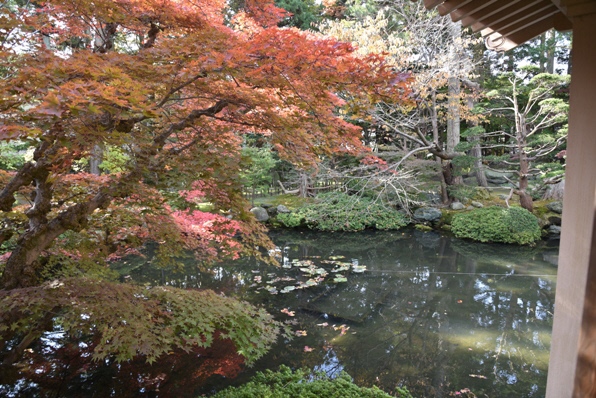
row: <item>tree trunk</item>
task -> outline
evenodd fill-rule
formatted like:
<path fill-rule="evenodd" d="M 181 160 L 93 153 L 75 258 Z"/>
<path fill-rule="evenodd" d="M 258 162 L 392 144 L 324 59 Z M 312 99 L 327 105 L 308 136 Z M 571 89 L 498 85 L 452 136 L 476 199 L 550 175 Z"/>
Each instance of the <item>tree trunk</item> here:
<path fill-rule="evenodd" d="M 99 194 L 88 202 L 76 205 L 61 213 L 49 222 L 35 226 L 21 236 L 6 263 L 4 271 L 0 280 L 0 288 L 7 290 L 34 286 L 38 284 L 38 274 L 42 265 L 39 260 L 44 251 L 49 248 L 57 237 L 68 230 L 80 230 L 86 226 L 87 218 L 94 210 L 107 204 L 111 198 L 102 194 Z"/>
<path fill-rule="evenodd" d="M 545 73 L 546 71 L 546 67 L 547 61 L 546 57 L 547 49 L 547 40 L 546 31 L 539 36 L 540 38 L 540 43 L 539 47 L 538 56 L 539 69 L 540 73 Z"/>
<path fill-rule="evenodd" d="M 455 153 L 455 148 L 460 141 L 460 116 L 459 103 L 461 90 L 460 81 L 457 77 L 450 77 L 448 80 L 448 111 L 447 132 L 446 147 L 447 153 Z M 451 181 L 447 181 L 447 185 L 454 185 L 463 184 L 463 178 L 455 173 L 454 174 L 455 168 L 452 161 L 448 161 L 451 172 Z"/>
<path fill-rule="evenodd" d="M 304 171 L 300 171 L 299 184 L 299 196 L 305 198 L 309 196 L 314 196 L 314 194 L 310 180 L 308 174 Z"/>
<path fill-rule="evenodd" d="M 520 157 L 520 166 L 519 189 L 517 193 L 520 199 L 520 206 L 533 213 L 533 200 L 531 196 L 527 193 L 529 183 L 528 179 L 529 163 L 526 152 L 521 147 L 519 155 Z"/>
<path fill-rule="evenodd" d="M 553 74 L 554 72 L 555 57 L 556 43 L 556 32 L 552 29 L 544 33 L 546 34 L 546 50 L 545 54 L 546 62 L 546 73 Z"/>
<path fill-rule="evenodd" d="M 89 161 L 89 172 L 92 174 L 96 175 L 100 175 L 101 171 L 99 167 L 103 159 L 103 150 L 101 146 L 96 144 L 93 148 Z"/>
<path fill-rule="evenodd" d="M 457 144 L 460 142 L 460 113 L 459 109 L 460 87 L 460 80 L 456 77 L 450 77 L 448 80 L 448 109 L 447 132 L 446 149 L 448 153 L 453 153 Z"/>
<path fill-rule="evenodd" d="M 482 187 L 488 187 L 488 184 L 485 172 L 484 171 L 484 166 L 482 162 L 482 153 L 481 148 L 479 143 L 475 143 L 469 154 L 475 158 L 474 163 L 475 175 L 478 185 Z M 478 142 L 479 140 L 477 137 L 471 140 Z"/>
<path fill-rule="evenodd" d="M 440 189 L 442 201 L 443 204 L 449 204 L 449 197 L 446 184 L 443 169 L 442 160 L 439 156 L 435 156 L 435 160 L 438 166 L 440 182 Z M 438 145 L 439 141 L 438 120 L 436 100 L 436 92 L 433 90 L 432 97 L 431 122 L 433 133 L 433 141 Z"/>
<path fill-rule="evenodd" d="M 477 182 L 478 185 L 482 187 L 488 187 L 488 182 L 484 170 L 484 166 L 482 162 L 482 152 L 479 137 L 474 136 L 469 139 L 475 144 L 470 151 L 470 156 L 473 156 L 475 158 L 474 163 L 474 171 Z M 470 90 L 475 91 L 479 90 L 480 86 L 478 83 L 469 81 L 464 81 L 464 83 Z M 470 95 L 467 99 L 467 107 L 471 112 L 474 107 L 474 98 Z M 478 120 L 468 120 L 468 127 L 474 127 L 478 126 Z"/>

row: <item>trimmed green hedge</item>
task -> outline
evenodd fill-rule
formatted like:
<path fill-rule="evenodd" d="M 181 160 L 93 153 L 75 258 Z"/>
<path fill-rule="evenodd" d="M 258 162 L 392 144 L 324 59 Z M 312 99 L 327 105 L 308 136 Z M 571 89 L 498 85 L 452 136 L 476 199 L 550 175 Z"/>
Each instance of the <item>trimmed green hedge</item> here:
<path fill-rule="evenodd" d="M 290 213 L 278 215 L 277 220 L 284 226 L 293 228 L 302 226 L 321 231 L 359 231 L 368 228 L 373 228 L 381 230 L 395 230 L 407 225 L 408 221 L 403 214 L 392 208 L 388 208 L 377 202 L 365 197 L 357 197 L 338 192 L 333 192 L 318 195 L 315 202 L 296 209 Z"/>
<path fill-rule="evenodd" d="M 391 398 L 392 396 L 375 387 L 369 388 L 359 387 L 352 382 L 350 376 L 343 372 L 336 378 L 332 379 L 321 373 L 313 375 L 306 368 L 292 372 L 289 367 L 282 365 L 277 373 L 270 370 L 257 373 L 251 381 L 239 387 L 230 387 L 214 395 L 215 398 L 328 398 Z M 408 391 L 402 388 L 397 388 L 395 398 L 412 398 Z"/>
<path fill-rule="evenodd" d="M 467 238 L 482 242 L 498 242 L 524 245 L 533 243 L 541 238 L 541 230 L 537 219 L 533 214 L 526 210 L 518 207 L 504 208 L 496 206 L 481 208 L 454 215 L 452 222 L 452 231 L 456 237 L 463 238 Z"/>

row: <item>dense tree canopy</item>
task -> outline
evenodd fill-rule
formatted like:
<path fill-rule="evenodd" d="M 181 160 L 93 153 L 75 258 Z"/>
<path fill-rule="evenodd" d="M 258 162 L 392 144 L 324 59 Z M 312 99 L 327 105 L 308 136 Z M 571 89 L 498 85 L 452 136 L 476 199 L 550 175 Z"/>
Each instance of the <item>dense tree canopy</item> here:
<path fill-rule="evenodd" d="M 175 293 L 125 289 L 112 297 L 88 278 L 115 278 L 109 270 L 109 260 L 120 257 L 148 241 L 158 242 L 157 258 L 168 263 L 185 249 L 193 249 L 201 260 L 256 250 L 268 243 L 240 195 L 239 164 L 244 133 L 264 135 L 281 158 L 303 166 L 316 164 L 321 155 L 335 152 L 355 153 L 363 150 L 359 128 L 339 118 L 341 108 L 357 117 L 377 101 L 398 101 L 407 95 L 406 77 L 388 66 L 381 55 L 357 55 L 352 45 L 276 24 L 289 15 L 268 0 L 248 0 L 232 11 L 225 1 L 149 0 L 57 0 L 40 3 L 7 2 L 0 10 L 0 142 L 27 147 L 29 158 L 11 171 L 0 171 L 0 266 L 2 271 L 0 297 L 3 303 L 19 300 L 8 308 L 2 305 L 2 325 L 14 325 L 0 330 L 3 350 L 9 349 L 4 363 L 12 361 L 61 316 L 68 333 L 80 327 L 99 334 L 111 333 L 126 316 L 115 312 L 116 319 L 96 317 L 97 303 L 86 296 L 79 286 L 89 286 L 106 300 L 117 300 L 118 306 L 134 306 L 142 296 L 148 308 L 168 308 L 167 317 L 176 317 Z M 152 359 L 172 345 L 185 348 L 211 335 L 176 322 L 175 334 L 149 339 L 158 349 L 107 343 L 96 356 L 115 355 L 122 360 L 141 353 Z M 239 347 L 254 339 L 256 350 L 245 351 L 250 359 L 262 354 L 276 333 L 259 331 L 250 321 L 240 326 L 251 331 L 247 336 L 230 335 L 226 326 L 215 323 L 207 327 L 222 329 Z M 197 211 L 197 200 L 210 202 L 215 211 L 226 211 L 227 217 Z M 103 175 L 92 174 L 91 163 L 104 159 Z M 72 319 L 78 314 L 96 324 L 73 326 Z M 42 316 L 43 309 L 27 310 L 40 305 L 39 297 L 56 318 Z M 252 323 L 271 326 L 271 319 L 254 317 Z M 18 326 L 28 322 L 36 331 L 29 334 Z M 63 300 L 69 289 L 74 290 L 72 303 Z M 215 302 L 197 296 L 198 304 Z M 195 306 L 185 316 L 201 313 Z M 146 318 L 161 322 L 158 315 Z"/>

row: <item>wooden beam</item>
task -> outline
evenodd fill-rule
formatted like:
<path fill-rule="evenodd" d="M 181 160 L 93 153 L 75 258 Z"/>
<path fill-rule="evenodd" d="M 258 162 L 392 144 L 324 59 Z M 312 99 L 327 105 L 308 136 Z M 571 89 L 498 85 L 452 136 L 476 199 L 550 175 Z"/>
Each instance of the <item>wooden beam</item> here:
<path fill-rule="evenodd" d="M 569 18 L 561 12 L 562 13 L 556 14 L 553 23 L 554 21 L 554 28 L 558 31 L 568 31 L 572 30 L 572 24 Z"/>
<path fill-rule="evenodd" d="M 437 6 L 445 1 L 446 0 L 424 0 L 424 6 L 429 10 Z"/>
<path fill-rule="evenodd" d="M 475 0 L 470 3 L 460 7 L 456 10 L 451 13 L 451 17 L 453 22 L 457 22 L 468 16 L 495 4 L 499 0 Z"/>
<path fill-rule="evenodd" d="M 551 3 L 547 4 L 541 3 L 527 9 L 522 12 L 513 14 L 509 17 L 499 22 L 490 24 L 491 29 L 497 31 L 505 36 L 514 33 L 523 28 L 534 24 L 559 12 L 559 9 Z"/>
<path fill-rule="evenodd" d="M 509 34 L 505 35 L 510 41 L 515 43 L 519 45 L 535 37 L 552 28 L 554 24 L 554 15 L 548 15 L 536 20 L 530 25 L 520 26 L 517 30 L 513 31 Z M 556 10 L 555 13 L 560 13 L 560 11 Z"/>
<path fill-rule="evenodd" d="M 457 9 L 471 2 L 473 0 L 447 0 L 437 7 L 438 12 L 442 16 L 444 16 Z"/>
<path fill-rule="evenodd" d="M 596 13 L 596 0 L 552 0 L 563 12 L 569 18 Z"/>
<path fill-rule="evenodd" d="M 463 26 L 469 26 L 478 21 L 481 17 L 488 18 L 516 4 L 521 2 L 521 0 L 513 0 L 509 2 L 504 2 L 500 0 L 487 6 L 487 7 L 476 12 L 472 13 L 461 20 Z"/>
<path fill-rule="evenodd" d="M 545 2 L 545 0 L 522 0 L 518 3 L 507 2 L 507 8 L 504 8 L 498 12 L 491 15 L 474 15 L 475 23 L 471 24 L 473 32 L 477 32 L 487 27 L 491 27 L 492 25 L 508 19 L 513 14 L 522 14 L 528 9 L 539 5 L 540 4 Z"/>

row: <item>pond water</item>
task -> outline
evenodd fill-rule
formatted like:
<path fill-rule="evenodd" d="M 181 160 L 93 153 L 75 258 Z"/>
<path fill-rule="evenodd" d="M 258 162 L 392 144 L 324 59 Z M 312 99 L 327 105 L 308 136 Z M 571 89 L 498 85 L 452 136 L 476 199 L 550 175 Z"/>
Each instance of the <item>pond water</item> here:
<path fill-rule="evenodd" d="M 533 248 L 473 243 L 437 233 L 407 230 L 402 232 L 316 233 L 305 231 L 275 231 L 270 234 L 279 249 L 276 253 L 281 266 L 269 265 L 251 258 L 222 264 L 202 270 L 189 258 L 181 272 L 166 271 L 153 266 L 149 257 L 128 259 L 119 265 L 124 279 L 152 285 L 164 284 L 185 288 L 207 288 L 263 306 L 280 321 L 287 322 L 296 336 L 290 340 L 281 338 L 271 351 L 251 368 L 238 368 L 239 363 L 227 363 L 228 375 L 238 373 L 237 377 L 221 377 L 218 360 L 212 360 L 212 368 L 200 367 L 197 354 L 176 352 L 152 365 L 141 361 L 119 364 L 115 362 L 90 363 L 86 347 L 77 342 L 61 343 L 61 331 L 45 335 L 40 346 L 33 348 L 45 362 L 29 380 L 19 380 L 10 386 L 0 384 L 0 395 L 24 397 L 95 397 L 116 396 L 155 397 L 193 397 L 209 394 L 226 386 L 243 384 L 258 370 L 276 369 L 282 364 L 295 368 L 305 367 L 333 375 L 345 370 L 359 386 L 377 386 L 390 393 L 397 387 L 406 386 L 414 397 L 544 397 L 545 391 L 554 304 L 558 242 L 542 242 Z M 202 361 L 232 352 L 233 347 L 219 347 L 220 353 L 202 354 Z"/>
<path fill-rule="evenodd" d="M 137 281 L 193 288 L 209 288 L 263 306 L 280 320 L 289 322 L 296 334 L 307 334 L 279 342 L 269 354 L 233 380 L 216 380 L 195 393 L 207 393 L 228 384 L 238 385 L 248 380 L 257 370 L 276 369 L 281 363 L 293 368 L 306 367 L 333 375 L 345 370 L 358 385 L 376 385 L 388 392 L 399 386 L 406 386 L 414 397 L 438 397 L 457 396 L 469 390 L 478 397 L 543 397 L 545 392 L 553 313 L 558 246 L 544 242 L 534 248 L 472 243 L 436 233 L 410 230 L 406 232 L 366 232 L 354 234 L 329 234 L 306 232 L 273 232 L 272 237 L 279 248 L 280 267 L 269 266 L 251 258 L 217 266 L 212 273 L 198 271 L 193 266 L 184 274 L 158 272 L 145 266 L 132 270 L 131 275 Z"/>

